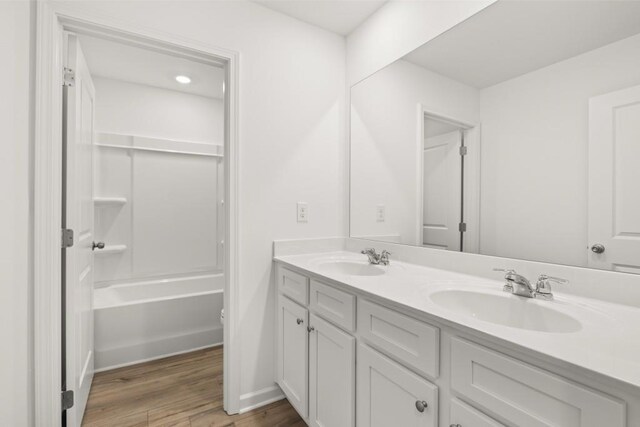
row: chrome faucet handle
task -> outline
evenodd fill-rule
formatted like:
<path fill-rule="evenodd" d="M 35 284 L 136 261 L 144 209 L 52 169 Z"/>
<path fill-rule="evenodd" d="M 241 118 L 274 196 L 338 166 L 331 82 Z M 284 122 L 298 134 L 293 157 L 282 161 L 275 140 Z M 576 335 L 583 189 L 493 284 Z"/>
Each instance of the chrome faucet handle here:
<path fill-rule="evenodd" d="M 365 248 L 365 249 L 361 251 L 361 253 L 367 256 L 370 264 L 378 265 L 380 263 L 380 259 L 381 255 L 377 254 L 375 249 L 373 248 Z"/>
<path fill-rule="evenodd" d="M 551 283 L 560 284 L 569 284 L 570 282 L 566 279 L 541 274 L 538 278 L 535 292 L 536 298 L 539 298 L 547 300 L 553 300 L 553 296 L 552 292 Z"/>
<path fill-rule="evenodd" d="M 505 283 L 503 290 L 506 292 L 510 292 L 519 295 L 523 296 L 532 297 L 534 293 L 534 289 L 528 279 L 522 275 L 518 274 L 514 269 L 508 269 L 494 268 L 494 271 L 500 271 L 505 272 L 505 277 L 504 275 Z"/>
<path fill-rule="evenodd" d="M 493 271 L 502 272 L 506 273 L 505 274 L 504 279 L 505 279 L 505 283 L 503 287 L 503 291 L 507 292 L 511 292 L 514 290 L 509 278 L 513 275 L 518 273 L 513 269 L 495 268 L 493 268 Z"/>
<path fill-rule="evenodd" d="M 392 254 L 390 252 L 386 250 L 382 250 L 382 251 L 379 258 L 380 259 L 380 263 L 384 265 L 389 265 L 390 261 L 388 256 Z"/>

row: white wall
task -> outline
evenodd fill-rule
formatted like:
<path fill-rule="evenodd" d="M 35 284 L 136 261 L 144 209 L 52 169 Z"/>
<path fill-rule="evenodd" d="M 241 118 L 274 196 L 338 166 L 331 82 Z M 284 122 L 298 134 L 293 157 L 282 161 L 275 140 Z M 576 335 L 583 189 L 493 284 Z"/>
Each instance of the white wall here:
<path fill-rule="evenodd" d="M 102 14 L 136 25 L 240 52 L 240 215 L 239 219 L 240 233 L 239 322 L 241 347 L 241 394 L 252 393 L 274 385 L 274 282 L 272 268 L 272 240 L 277 239 L 345 235 L 345 182 L 344 147 L 345 43 L 344 38 L 246 1 L 96 2 L 67 2 L 68 8 Z M 296 201 L 307 201 L 310 210 L 308 223 L 296 223 Z"/>
<path fill-rule="evenodd" d="M 486 254 L 581 266 L 587 266 L 588 129 L 588 101 L 591 97 L 640 84 L 640 34 L 499 84 L 481 91 L 482 155 L 481 253 Z"/>
<path fill-rule="evenodd" d="M 496 0 L 438 1 L 413 1 L 391 0 L 377 11 L 347 37 L 347 46 L 348 82 L 352 85 L 388 65 L 493 3 Z"/>
<path fill-rule="evenodd" d="M 96 92 L 96 131 L 182 141 L 224 144 L 224 106 L 222 100 L 171 90 L 93 76 Z"/>
<path fill-rule="evenodd" d="M 478 93 L 476 89 L 439 75 L 403 60 L 399 60 L 354 86 L 351 91 L 351 205 L 350 236 L 399 236 L 398 243 L 421 244 L 421 235 L 418 230 L 420 210 L 419 185 L 422 178 L 419 160 L 422 154 L 419 144 L 420 123 L 423 119 L 418 116 L 418 105 L 422 104 L 429 111 L 468 123 L 476 123 L 478 119 Z M 376 220 L 376 209 L 377 205 L 385 205 L 386 219 L 383 223 Z"/>
<path fill-rule="evenodd" d="M 32 297 L 30 228 L 32 223 L 30 190 L 31 186 L 31 131 L 30 96 L 33 31 L 32 20 L 35 15 L 29 2 L 0 2 L 0 57 L 4 58 L 0 73 L 0 128 L 2 132 L 0 139 L 0 193 L 2 197 L 0 238 L 3 243 L 0 248 L 0 341 L 4 344 L 0 354 L 0 426 L 25 426 L 31 424 L 33 419 L 31 396 L 33 390 L 32 359 Z"/>

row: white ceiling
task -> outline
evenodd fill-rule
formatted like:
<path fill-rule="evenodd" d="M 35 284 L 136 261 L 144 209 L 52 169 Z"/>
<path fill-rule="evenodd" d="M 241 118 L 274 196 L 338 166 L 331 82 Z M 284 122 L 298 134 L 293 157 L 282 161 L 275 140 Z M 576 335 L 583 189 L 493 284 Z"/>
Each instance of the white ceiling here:
<path fill-rule="evenodd" d="M 325 29 L 341 35 L 348 35 L 378 9 L 388 1 L 386 0 L 253 0 L 253 1 L 271 9 L 308 23 Z"/>
<path fill-rule="evenodd" d="M 223 98 L 224 69 L 218 67 L 162 52 L 81 34 L 79 40 L 90 71 L 93 76 L 101 77 L 168 89 L 215 98 Z M 191 78 L 191 83 L 186 86 L 175 81 L 176 75 L 185 75 Z"/>
<path fill-rule="evenodd" d="M 478 88 L 484 88 L 628 37 L 640 33 L 640 1 L 531 1 L 498 1 L 459 25 L 407 55 L 404 59 L 440 74 Z"/>

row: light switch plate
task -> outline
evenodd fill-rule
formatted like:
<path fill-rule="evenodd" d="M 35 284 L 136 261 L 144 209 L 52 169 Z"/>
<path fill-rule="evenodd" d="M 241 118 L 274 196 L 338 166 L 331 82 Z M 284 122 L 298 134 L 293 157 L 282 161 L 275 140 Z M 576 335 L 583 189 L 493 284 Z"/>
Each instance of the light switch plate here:
<path fill-rule="evenodd" d="M 308 222 L 308 212 L 309 214 L 308 207 L 308 203 L 302 202 L 298 202 L 297 205 L 297 222 L 305 223 Z"/>
<path fill-rule="evenodd" d="M 386 216 L 385 209 L 385 205 L 377 205 L 376 208 L 376 221 L 379 222 L 385 222 Z"/>

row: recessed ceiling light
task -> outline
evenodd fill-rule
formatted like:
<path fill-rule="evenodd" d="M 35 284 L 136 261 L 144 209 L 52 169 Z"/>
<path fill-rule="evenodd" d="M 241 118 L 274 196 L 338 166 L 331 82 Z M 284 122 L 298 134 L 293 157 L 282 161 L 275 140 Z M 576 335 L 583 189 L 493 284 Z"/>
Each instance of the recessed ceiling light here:
<path fill-rule="evenodd" d="M 192 81 L 191 80 L 188 76 L 183 75 L 179 75 L 175 77 L 176 81 L 182 84 L 188 84 Z"/>

